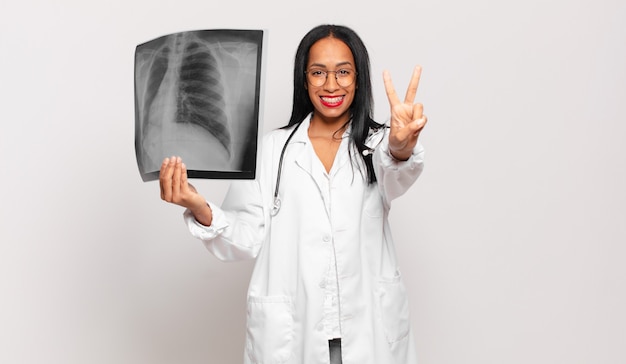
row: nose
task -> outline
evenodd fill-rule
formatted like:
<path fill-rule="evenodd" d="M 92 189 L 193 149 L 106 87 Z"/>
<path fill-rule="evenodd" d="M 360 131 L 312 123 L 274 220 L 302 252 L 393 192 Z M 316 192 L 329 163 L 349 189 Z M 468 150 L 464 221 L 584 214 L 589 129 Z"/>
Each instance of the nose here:
<path fill-rule="evenodd" d="M 324 84 L 324 88 L 326 91 L 330 91 L 330 92 L 338 90 L 340 87 L 338 84 L 335 71 L 327 71 L 326 75 L 326 79 Z"/>

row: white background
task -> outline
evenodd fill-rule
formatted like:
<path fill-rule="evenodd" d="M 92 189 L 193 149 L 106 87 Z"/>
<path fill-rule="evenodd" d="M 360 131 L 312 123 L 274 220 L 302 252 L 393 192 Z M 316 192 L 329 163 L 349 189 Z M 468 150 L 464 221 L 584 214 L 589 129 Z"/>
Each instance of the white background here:
<path fill-rule="evenodd" d="M 425 173 L 412 189 L 394 204 L 391 221 L 410 297 L 421 364 L 578 364 L 622 364 L 626 362 L 626 120 L 626 3 L 617 0 L 435 1 L 318 2 L 252 1 L 32 1 L 2 1 L 0 8 L 0 242 L 0 363 L 91 364 L 181 364 L 241 362 L 245 329 L 245 294 L 252 263 L 220 263 L 186 232 L 180 208 L 160 201 L 157 182 L 142 183 L 134 155 L 133 71 L 135 46 L 162 35 L 187 30 L 218 28 L 268 29 L 263 110 L 263 132 L 287 123 L 291 109 L 293 56 L 300 38 L 315 24 L 336 23 L 350 26 L 362 36 L 371 54 L 377 118 L 383 121 L 389 112 L 380 74 L 387 67 L 402 94 L 415 64 L 425 67 L 418 95 L 430 120 L 421 137 L 428 153 Z M 229 181 L 196 181 L 205 197 L 220 203 Z"/>

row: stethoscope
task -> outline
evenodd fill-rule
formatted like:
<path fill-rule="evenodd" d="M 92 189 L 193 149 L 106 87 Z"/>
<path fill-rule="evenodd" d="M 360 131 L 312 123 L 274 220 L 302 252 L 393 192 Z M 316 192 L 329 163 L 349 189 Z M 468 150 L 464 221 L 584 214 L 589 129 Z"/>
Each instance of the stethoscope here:
<path fill-rule="evenodd" d="M 282 166 L 285 152 L 290 141 L 302 123 L 301 121 L 291 132 L 283 146 L 279 159 L 278 169 L 274 194 L 273 199 L 273 204 L 270 211 L 272 217 L 277 215 L 281 207 L 281 199 L 279 193 L 279 189 L 282 171 Z M 365 156 L 373 154 L 375 150 L 382 141 L 384 136 L 384 130 L 389 126 L 384 125 L 377 129 L 370 128 L 365 143 L 364 142 L 365 148 L 362 153 Z"/>
<path fill-rule="evenodd" d="M 271 210 L 270 209 L 271 216 L 276 216 L 280 210 L 281 204 L 281 200 L 279 194 L 279 189 L 282 170 L 282 166 L 285 152 L 290 141 L 302 123 L 302 122 L 296 125 L 294 129 L 290 134 L 285 142 L 280 155 L 277 175 L 273 203 Z"/>

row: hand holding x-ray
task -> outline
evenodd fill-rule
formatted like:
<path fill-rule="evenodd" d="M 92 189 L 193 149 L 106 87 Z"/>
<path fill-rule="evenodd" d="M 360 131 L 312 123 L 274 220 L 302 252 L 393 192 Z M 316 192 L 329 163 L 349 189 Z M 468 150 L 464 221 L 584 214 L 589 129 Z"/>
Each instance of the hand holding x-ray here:
<path fill-rule="evenodd" d="M 198 222 L 207 226 L 211 225 L 212 219 L 212 212 L 206 202 L 205 198 L 198 193 L 195 187 L 188 182 L 187 175 L 187 168 L 180 157 L 175 156 L 164 159 L 160 168 L 159 179 L 161 199 L 167 202 L 179 205 L 190 210 L 193 214 Z"/>

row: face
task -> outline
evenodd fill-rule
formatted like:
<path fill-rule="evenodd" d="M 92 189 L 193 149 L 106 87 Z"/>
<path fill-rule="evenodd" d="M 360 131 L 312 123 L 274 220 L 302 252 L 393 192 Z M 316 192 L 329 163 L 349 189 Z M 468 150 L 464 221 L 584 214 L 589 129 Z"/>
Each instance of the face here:
<path fill-rule="evenodd" d="M 350 49 L 344 42 L 335 38 L 328 37 L 319 40 L 311 46 L 309 53 L 309 59 L 307 65 L 307 71 L 315 70 L 330 71 L 327 75 L 324 83 L 320 86 L 314 86 L 308 80 L 311 76 L 307 75 L 307 88 L 309 96 L 314 108 L 314 118 L 328 123 L 347 122 L 350 116 L 349 109 L 354 99 L 354 95 L 356 90 L 356 70 L 354 58 Z M 355 79 L 351 84 L 346 86 L 338 84 L 335 71 L 345 70 L 352 72 Z M 337 77 L 345 77 L 345 73 Z"/>

